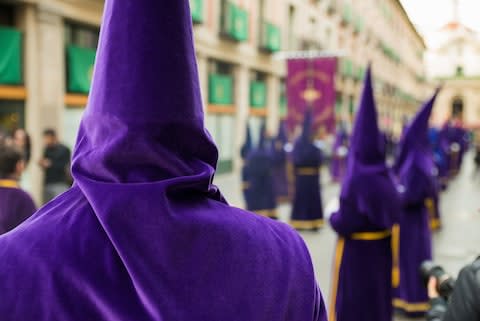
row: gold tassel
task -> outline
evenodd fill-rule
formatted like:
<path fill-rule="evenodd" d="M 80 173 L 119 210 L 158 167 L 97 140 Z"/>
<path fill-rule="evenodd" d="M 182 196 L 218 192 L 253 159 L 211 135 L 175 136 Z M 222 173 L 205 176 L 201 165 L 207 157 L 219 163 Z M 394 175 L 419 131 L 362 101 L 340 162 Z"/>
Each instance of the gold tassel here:
<path fill-rule="evenodd" d="M 392 285 L 394 288 L 398 288 L 400 284 L 400 275 L 399 258 L 400 252 L 399 254 L 400 246 L 400 228 L 399 224 L 395 224 L 392 228 L 392 236 L 391 240 L 392 252 Z"/>
<path fill-rule="evenodd" d="M 427 198 L 425 201 L 425 206 L 427 209 L 429 215 L 430 229 L 432 230 L 436 230 L 439 228 L 438 223 L 439 223 L 437 219 L 435 217 L 435 210 L 436 212 L 434 200 L 431 198 Z"/>

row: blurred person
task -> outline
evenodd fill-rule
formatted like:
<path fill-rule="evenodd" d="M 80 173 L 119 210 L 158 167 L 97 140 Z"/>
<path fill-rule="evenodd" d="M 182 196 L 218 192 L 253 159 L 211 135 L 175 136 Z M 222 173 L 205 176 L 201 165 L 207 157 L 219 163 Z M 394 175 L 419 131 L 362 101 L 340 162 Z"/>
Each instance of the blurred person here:
<path fill-rule="evenodd" d="M 29 135 L 24 129 L 20 128 L 19 128 L 14 131 L 12 136 L 14 144 L 23 152 L 26 165 L 28 165 L 29 162 L 31 157 L 31 140 Z"/>
<path fill-rule="evenodd" d="M 373 92 L 371 70 L 370 65 L 366 72 L 363 91 L 351 139 L 347 171 L 341 189 L 339 210 L 331 215 L 330 224 L 338 235 L 335 256 L 329 321 L 391 321 L 393 316 L 392 299 L 392 286 L 397 287 L 399 283 L 398 256 L 398 226 L 395 225 L 399 218 L 400 198 L 393 175 L 386 164 L 385 140 L 378 127 L 376 107 Z"/>
<path fill-rule="evenodd" d="M 275 192 L 276 199 L 278 204 L 290 202 L 291 198 L 289 190 L 289 184 L 288 180 L 287 171 L 288 160 L 287 153 L 285 147 L 288 141 L 285 123 L 282 120 L 279 125 L 278 135 L 272 140 L 273 173 L 273 184 Z"/>
<path fill-rule="evenodd" d="M 346 169 L 347 165 L 348 147 L 348 141 L 349 139 L 347 131 L 344 124 L 341 122 L 335 136 L 335 139 L 332 150 L 332 158 L 330 166 L 330 172 L 333 182 L 341 182 L 344 176 Z"/>
<path fill-rule="evenodd" d="M 292 153 L 292 160 L 294 169 L 295 181 L 295 188 L 291 213 L 291 219 L 290 223 L 296 230 L 316 230 L 324 226 L 324 220 L 323 205 L 321 191 L 320 168 L 322 164 L 322 153 L 320 149 L 315 146 L 313 139 L 312 113 L 308 108 L 304 117 L 303 130 L 300 136 L 295 142 Z"/>
<path fill-rule="evenodd" d="M 204 125 L 204 117 L 193 40 L 191 14 L 188 0 L 106 0 L 94 74 L 88 105 L 82 118 L 72 164 L 75 183 L 71 189 L 45 206 L 20 228 L 0 237 L 0 321 L 85 321 L 158 321 L 162 320 L 255 321 L 326 321 L 324 305 L 307 248 L 299 235 L 286 225 L 228 205 L 218 188 L 212 184 L 219 153 Z"/>
<path fill-rule="evenodd" d="M 45 145 L 43 157 L 39 162 L 39 165 L 45 170 L 44 187 L 44 195 L 43 200 L 45 204 L 57 196 L 68 190 L 70 186 L 69 169 L 71 153 L 69 148 L 59 142 L 55 130 L 51 129 L 46 129 L 43 134 Z"/>
<path fill-rule="evenodd" d="M 419 317 L 424 316 L 429 307 L 427 292 L 421 281 L 421 277 L 418 272 L 418 267 L 425 261 L 432 259 L 432 238 L 430 226 L 431 220 L 434 216 L 434 201 L 438 196 L 436 176 L 432 150 L 428 137 L 429 121 L 438 91 L 426 102 L 406 129 L 400 143 L 400 152 L 394 167 L 395 172 L 404 190 L 401 196 L 403 210 L 400 219 L 400 286 L 395 290 L 393 303 L 394 307 L 410 317 Z"/>
<path fill-rule="evenodd" d="M 11 146 L 0 145 L 0 235 L 12 230 L 28 218 L 36 211 L 36 207 L 30 195 L 21 189 L 19 185 L 19 181 L 25 166 L 25 162 L 20 151 Z"/>
<path fill-rule="evenodd" d="M 7 133 L 1 126 L 0 129 L 0 145 L 5 145 L 5 141 L 7 137 Z"/>
<path fill-rule="evenodd" d="M 246 208 L 250 208 L 252 205 L 251 201 L 250 182 L 250 178 L 248 174 L 248 158 L 253 149 L 253 145 L 250 127 L 247 121 L 246 130 L 246 138 L 244 143 L 241 149 L 241 157 L 243 161 L 241 172 L 242 186 L 242 190 L 244 198 Z"/>
<path fill-rule="evenodd" d="M 268 135 L 266 131 L 266 125 L 264 121 L 260 129 L 258 146 L 249 153 L 245 170 L 246 177 L 248 178 L 248 183 L 249 203 L 247 207 L 248 210 L 263 216 L 268 217 L 273 219 L 277 219 L 277 207 L 273 179 L 273 161 L 271 151 L 268 145 Z"/>
<path fill-rule="evenodd" d="M 457 175 L 462 167 L 464 155 L 468 150 L 469 146 L 469 135 L 467 131 L 463 128 L 461 122 L 457 119 L 452 119 L 447 121 L 442 129 L 442 134 L 444 138 L 448 143 L 449 151 L 450 156 L 449 163 L 450 176 L 453 177 Z"/>
<path fill-rule="evenodd" d="M 452 292 L 449 298 L 441 297 L 438 291 L 438 281 L 436 277 L 431 277 L 428 284 L 428 295 L 430 299 L 430 307 L 426 316 L 427 321 L 476 321 L 480 320 L 480 268 L 480 257 L 472 263 L 466 266 L 461 270 Z"/>

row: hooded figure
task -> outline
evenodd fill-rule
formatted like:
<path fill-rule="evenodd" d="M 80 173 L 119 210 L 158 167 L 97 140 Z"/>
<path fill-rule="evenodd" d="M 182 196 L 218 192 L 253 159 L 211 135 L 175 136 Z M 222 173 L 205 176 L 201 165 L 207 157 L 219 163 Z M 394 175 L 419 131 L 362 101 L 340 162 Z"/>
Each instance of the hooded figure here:
<path fill-rule="evenodd" d="M 346 169 L 347 165 L 348 145 L 348 134 L 343 124 L 339 128 L 336 134 L 334 143 L 332 153 L 333 158 L 330 167 L 330 171 L 333 182 L 341 182 L 345 174 Z"/>
<path fill-rule="evenodd" d="M 260 215 L 272 218 L 277 220 L 276 201 L 273 180 L 273 162 L 271 152 L 266 141 L 267 140 L 266 131 L 266 125 L 264 121 L 261 127 L 259 137 L 259 145 L 250 153 L 246 163 L 245 171 L 245 175 L 248 179 L 248 186 L 249 202 L 247 202 L 247 209 Z"/>
<path fill-rule="evenodd" d="M 324 226 L 323 213 L 323 208 L 321 195 L 320 176 L 320 167 L 322 163 L 322 154 L 319 148 L 314 145 L 312 135 L 312 113 L 308 109 L 305 114 L 302 133 L 295 143 L 292 153 L 292 157 L 295 177 L 295 190 L 292 208 L 291 221 L 291 225 L 298 230 L 315 230 Z"/>
<path fill-rule="evenodd" d="M 301 238 L 287 226 L 229 206 L 212 182 L 218 155 L 216 147 L 205 130 L 194 48 L 190 13 L 187 0 L 106 0 L 92 90 L 88 105 L 81 123 L 72 165 L 75 182 L 71 189 L 48 204 L 17 229 L 0 237 L 0 320 L 43 321 L 66 320 L 124 321 L 197 320 L 219 321 L 272 320 L 325 320 L 324 308 L 308 252 Z"/>
<path fill-rule="evenodd" d="M 272 140 L 272 147 L 273 169 L 273 182 L 276 198 L 278 203 L 284 203 L 290 201 L 289 185 L 288 181 L 287 172 L 287 153 L 285 150 L 285 146 L 288 142 L 286 130 L 284 122 L 280 122 L 279 131 L 277 137 Z"/>
<path fill-rule="evenodd" d="M 395 308 L 399 309 L 409 316 L 414 317 L 421 317 L 428 311 L 429 307 L 427 291 L 419 273 L 419 267 L 424 261 L 432 259 L 432 245 L 430 223 L 435 214 L 434 200 L 438 199 L 438 191 L 436 177 L 436 170 L 433 160 L 433 155 L 428 136 L 429 120 L 438 90 L 433 97 L 425 103 L 406 130 L 400 143 L 400 153 L 395 166 L 399 181 L 404 188 L 402 195 L 402 204 L 403 212 L 400 219 L 400 286 L 396 289 L 393 304 Z"/>
<path fill-rule="evenodd" d="M 461 168 L 463 162 L 463 158 L 465 153 L 468 149 L 468 136 L 466 131 L 462 127 L 460 123 L 452 121 L 448 121 L 442 129 L 442 135 L 444 139 L 448 145 L 450 157 L 449 161 L 450 177 L 456 176 L 459 172 Z"/>
<path fill-rule="evenodd" d="M 253 148 L 253 144 L 251 134 L 250 127 L 247 122 L 246 131 L 246 139 L 244 144 L 241 149 L 241 156 L 243 160 L 243 165 L 241 170 L 242 182 L 242 189 L 246 206 L 246 208 L 251 208 L 251 201 L 250 184 L 248 175 L 247 170 L 248 172 L 248 162 L 247 160 Z"/>
<path fill-rule="evenodd" d="M 330 224 L 339 236 L 336 250 L 329 321 L 392 321 L 392 280 L 395 287 L 398 283 L 397 256 L 391 253 L 398 254 L 398 227 L 394 225 L 399 218 L 400 201 L 398 191 L 392 175 L 385 162 L 385 141 L 378 128 L 376 110 L 371 81 L 371 70 L 369 66 L 366 73 L 364 87 L 351 140 L 347 172 L 342 185 L 339 210 L 330 217 Z M 392 260 L 395 267 L 392 274 Z"/>
<path fill-rule="evenodd" d="M 445 148 L 445 145 L 441 138 L 441 134 L 439 129 L 433 127 L 429 129 L 429 139 L 430 143 L 433 153 L 433 160 L 437 169 L 437 178 L 439 185 L 441 189 L 445 189 L 448 183 L 449 175 L 449 171 L 448 156 L 449 158 L 448 148 Z"/>

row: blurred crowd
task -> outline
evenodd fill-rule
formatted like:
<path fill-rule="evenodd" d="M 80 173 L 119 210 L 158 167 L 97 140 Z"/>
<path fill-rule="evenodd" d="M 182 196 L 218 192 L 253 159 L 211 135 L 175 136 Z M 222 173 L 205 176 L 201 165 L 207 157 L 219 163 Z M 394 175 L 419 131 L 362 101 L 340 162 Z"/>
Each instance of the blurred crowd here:
<path fill-rule="evenodd" d="M 19 128 L 10 133 L 0 128 L 0 234 L 6 233 L 14 228 L 34 213 L 37 207 L 29 193 L 23 187 L 25 183 L 24 173 L 28 166 L 31 166 L 32 144 L 29 134 L 23 129 Z M 70 163 L 71 153 L 69 148 L 59 142 L 57 136 L 56 131 L 52 129 L 46 129 L 43 133 L 44 140 L 42 157 L 38 160 L 37 165 L 44 171 L 43 186 L 43 192 L 42 203 L 44 204 L 51 200 L 65 191 L 71 186 Z"/>

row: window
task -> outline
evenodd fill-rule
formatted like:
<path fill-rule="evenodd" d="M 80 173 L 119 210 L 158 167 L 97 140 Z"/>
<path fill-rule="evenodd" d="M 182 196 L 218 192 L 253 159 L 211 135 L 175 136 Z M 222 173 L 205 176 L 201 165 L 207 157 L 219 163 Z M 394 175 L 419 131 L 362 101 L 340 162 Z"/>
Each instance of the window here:
<path fill-rule="evenodd" d="M 456 69 L 456 77 L 463 77 L 464 75 L 464 71 L 463 66 L 457 66 Z"/>
<path fill-rule="evenodd" d="M 0 5 L 0 25 L 9 26 L 13 26 L 14 24 L 14 10 L 13 6 L 9 5 L 2 5 L 4 4 Z"/>
<path fill-rule="evenodd" d="M 99 36 L 99 28 L 95 27 L 78 24 L 70 22 L 66 22 L 65 25 L 65 41 L 67 45 L 73 45 L 85 48 L 96 49 L 98 44 Z"/>

